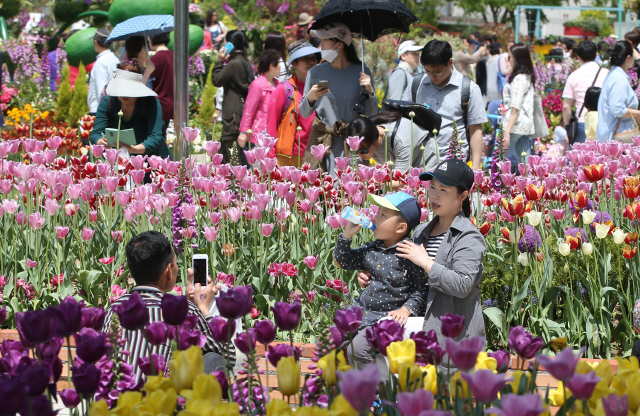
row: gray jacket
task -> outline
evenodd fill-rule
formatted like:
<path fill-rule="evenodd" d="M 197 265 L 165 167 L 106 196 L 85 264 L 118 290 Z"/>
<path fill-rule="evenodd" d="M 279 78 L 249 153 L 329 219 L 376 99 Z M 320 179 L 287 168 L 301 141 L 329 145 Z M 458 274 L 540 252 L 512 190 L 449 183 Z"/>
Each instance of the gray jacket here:
<path fill-rule="evenodd" d="M 465 320 L 463 331 L 457 340 L 468 338 L 478 335 L 485 337 L 484 319 L 481 304 L 480 284 L 483 274 L 483 261 L 486 250 L 485 239 L 476 227 L 460 212 L 453 222 L 439 248 L 428 278 L 429 289 L 423 331 L 428 331 L 432 329 L 436 332 L 440 343 L 444 349 L 444 337 L 441 333 L 441 324 L 440 317 L 448 313 L 464 316 Z M 412 235 L 412 240 L 418 245 L 422 244 L 426 247 L 429 236 L 439 219 L 437 215 L 433 220 L 416 228 Z M 445 359 L 442 365 L 447 365 Z"/>

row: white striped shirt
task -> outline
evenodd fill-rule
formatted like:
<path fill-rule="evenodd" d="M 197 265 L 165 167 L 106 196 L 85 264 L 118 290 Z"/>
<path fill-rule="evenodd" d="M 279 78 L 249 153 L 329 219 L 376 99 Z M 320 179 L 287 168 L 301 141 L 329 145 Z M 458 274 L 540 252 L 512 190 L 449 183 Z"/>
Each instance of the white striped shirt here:
<path fill-rule="evenodd" d="M 429 236 L 426 248 L 428 254 L 431 259 L 435 259 L 437 253 L 442 241 L 443 241 L 446 234 L 446 232 L 435 236 Z"/>
<path fill-rule="evenodd" d="M 167 365 L 171 358 L 172 350 L 170 341 L 158 346 L 151 346 L 149 351 L 143 330 L 133 331 L 123 329 L 123 338 L 127 341 L 122 349 L 131 353 L 123 358 L 126 362 L 133 366 L 138 378 L 143 375 L 138 365 L 138 357 L 148 357 L 152 354 L 157 354 L 163 357 Z M 120 304 L 129 299 L 131 293 L 136 292 L 140 294 L 149 312 L 150 323 L 163 320 L 161 306 L 162 298 L 164 294 L 156 287 L 148 285 L 139 285 L 132 288 L 131 292 L 123 295 L 107 308 L 107 313 L 103 327 L 103 332 L 108 332 L 115 306 Z M 235 347 L 230 343 L 230 350 L 226 351 L 226 345 L 222 345 L 214 340 L 207 322 L 212 316 L 205 317 L 193 303 L 189 301 L 189 314 L 198 316 L 198 329 L 206 338 L 206 342 L 202 349 L 203 353 L 214 352 L 223 356 L 230 364 L 235 365 Z"/>

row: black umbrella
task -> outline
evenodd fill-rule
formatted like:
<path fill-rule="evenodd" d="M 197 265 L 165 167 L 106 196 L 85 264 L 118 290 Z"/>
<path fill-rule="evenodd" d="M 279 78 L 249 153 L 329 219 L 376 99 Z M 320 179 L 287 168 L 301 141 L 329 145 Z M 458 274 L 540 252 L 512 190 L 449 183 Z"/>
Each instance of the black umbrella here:
<path fill-rule="evenodd" d="M 339 22 L 346 24 L 352 32 L 359 34 L 368 40 L 373 41 L 386 34 L 402 32 L 408 32 L 411 24 L 418 21 L 414 14 L 399 0 L 329 0 L 318 14 L 314 23 L 310 26 L 309 30 L 323 29 L 328 23 Z"/>

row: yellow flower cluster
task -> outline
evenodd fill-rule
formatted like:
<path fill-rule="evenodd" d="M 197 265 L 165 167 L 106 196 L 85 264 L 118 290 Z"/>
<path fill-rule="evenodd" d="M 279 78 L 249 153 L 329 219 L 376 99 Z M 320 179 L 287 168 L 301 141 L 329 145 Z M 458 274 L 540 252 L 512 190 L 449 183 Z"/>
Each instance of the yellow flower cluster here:
<path fill-rule="evenodd" d="M 50 115 L 48 111 L 41 112 L 34 109 L 31 104 L 27 103 L 24 108 L 19 108 L 15 107 L 7 111 L 7 117 L 4 123 L 9 126 L 18 125 L 25 123 L 27 123 L 31 120 L 42 119 L 46 118 Z"/>

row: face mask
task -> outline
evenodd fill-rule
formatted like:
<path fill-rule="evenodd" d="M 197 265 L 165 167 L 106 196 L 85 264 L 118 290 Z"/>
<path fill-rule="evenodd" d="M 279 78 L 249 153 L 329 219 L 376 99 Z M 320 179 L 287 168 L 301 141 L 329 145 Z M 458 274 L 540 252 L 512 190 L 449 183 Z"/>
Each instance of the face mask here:
<path fill-rule="evenodd" d="M 321 53 L 322 59 L 323 59 L 328 62 L 331 63 L 338 57 L 338 51 L 334 48 L 330 50 L 322 50 Z"/>

